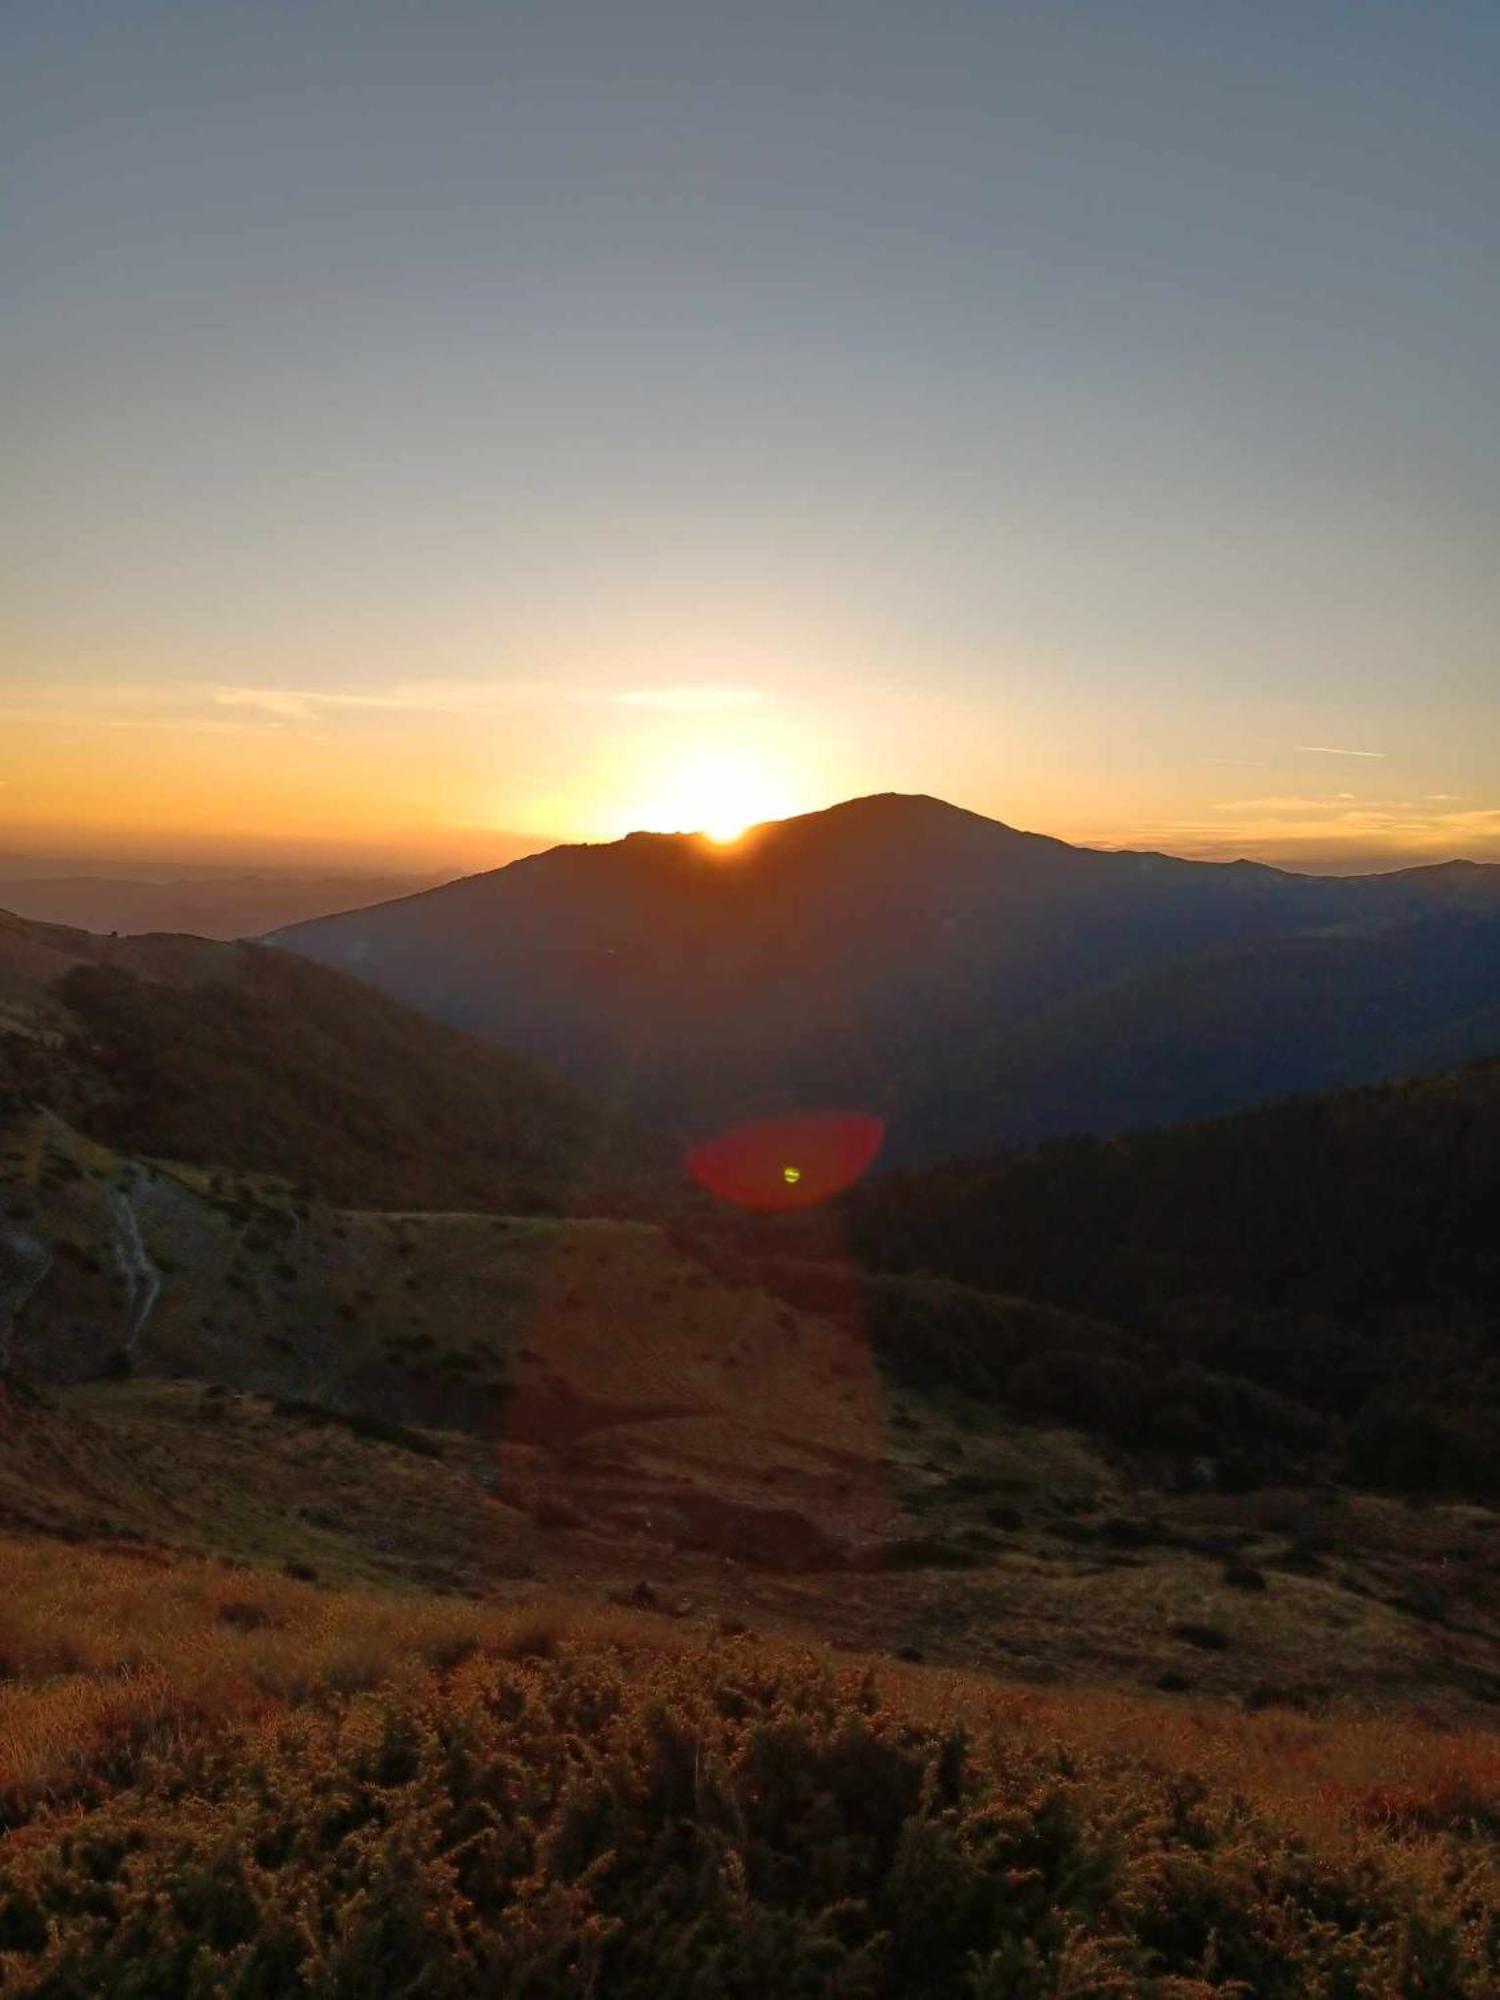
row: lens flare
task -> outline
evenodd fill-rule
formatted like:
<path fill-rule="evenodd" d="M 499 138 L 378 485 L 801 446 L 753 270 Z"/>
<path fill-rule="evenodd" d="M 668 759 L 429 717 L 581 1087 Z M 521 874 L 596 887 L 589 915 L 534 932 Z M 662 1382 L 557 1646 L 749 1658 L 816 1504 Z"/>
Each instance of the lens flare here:
<path fill-rule="evenodd" d="M 808 1112 L 754 1120 L 735 1125 L 696 1144 L 686 1156 L 686 1170 L 697 1183 L 721 1199 L 754 1211 L 773 1212 L 816 1207 L 849 1187 L 867 1171 L 885 1139 L 883 1121 L 866 1113 Z"/>

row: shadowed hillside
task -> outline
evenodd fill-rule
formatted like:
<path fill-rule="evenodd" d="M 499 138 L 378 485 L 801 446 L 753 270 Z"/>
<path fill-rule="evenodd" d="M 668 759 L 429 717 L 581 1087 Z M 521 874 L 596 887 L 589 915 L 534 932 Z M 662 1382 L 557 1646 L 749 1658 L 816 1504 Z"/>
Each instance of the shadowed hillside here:
<path fill-rule="evenodd" d="M 935 1273 L 988 1291 L 1019 1294 L 1127 1327 L 1158 1356 L 1147 1404 L 1164 1423 L 1174 1371 L 1195 1366 L 1249 1380 L 1304 1411 L 1338 1447 L 1341 1465 L 1356 1482 L 1419 1491 L 1500 1492 L 1500 1358 L 1494 1338 L 1500 1306 L 1500 1062 L 1404 1083 L 1292 1100 L 1210 1123 L 1106 1141 L 1074 1140 L 995 1159 L 890 1176 L 854 1194 L 846 1205 L 851 1242 L 865 1263 L 890 1272 Z"/>
<path fill-rule="evenodd" d="M 1366 1707 L 1419 1700 L 1455 1716 L 1500 1699 L 1500 1575 L 1490 1558 L 1494 1513 L 1456 1497 L 1421 1514 L 1357 1488 L 1382 1483 L 1381 1468 L 1345 1467 L 1339 1429 L 1307 1406 L 1256 1384 L 1253 1355 L 1208 1367 L 1146 1329 L 923 1278 L 865 1279 L 841 1263 L 739 1261 L 717 1236 L 685 1244 L 643 1221 L 335 1210 L 267 1177 L 140 1161 L 87 1141 L 48 1112 L 14 1115 L 0 1139 L 0 1523 L 57 1538 L 136 1542 L 296 1565 L 339 1580 L 495 1592 L 529 1580 L 684 1616 L 695 1607 L 808 1635 L 1049 1679 L 1122 1681 L 1320 1710 L 1350 1694 Z"/>
<path fill-rule="evenodd" d="M 173 936 L 111 939 L 0 915 L 0 1089 L 36 1097 L 108 1143 L 139 1153 L 280 1175 L 330 1199 L 372 1206 L 564 1209 L 625 1190 L 645 1172 L 634 1142 L 569 1088 L 523 1060 L 430 1021 L 357 982 L 263 947 Z"/>

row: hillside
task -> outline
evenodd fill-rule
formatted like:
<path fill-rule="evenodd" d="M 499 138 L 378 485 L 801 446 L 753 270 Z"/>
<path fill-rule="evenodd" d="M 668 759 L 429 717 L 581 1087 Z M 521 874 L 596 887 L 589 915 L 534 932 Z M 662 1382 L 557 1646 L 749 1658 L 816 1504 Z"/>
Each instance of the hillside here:
<path fill-rule="evenodd" d="M 1456 1498 L 1414 1519 L 1402 1504 L 1337 1484 L 1338 1442 L 1302 1405 L 1261 1391 L 1226 1358 L 1218 1373 L 1132 1327 L 926 1280 L 866 1279 L 835 1261 L 778 1270 L 737 1269 L 717 1240 L 696 1248 L 643 1221 L 337 1210 L 268 1180 L 121 1157 L 36 1111 L 12 1119 L 0 1141 L 0 1340 L 8 1389 L 0 1423 L 0 1524 L 35 1534 L 291 1563 L 343 1582 L 509 1594 L 528 1585 L 765 1621 L 776 1630 L 1047 1679 L 1185 1688 L 1322 1710 L 1350 1690 L 1364 1707 L 1419 1701 L 1457 1716 L 1500 1699 L 1500 1577 L 1486 1553 L 1498 1533 L 1491 1508 Z"/>
<path fill-rule="evenodd" d="M 564 1209 L 627 1190 L 647 1171 L 634 1139 L 567 1087 L 523 1060 L 434 1023 L 355 981 L 259 946 L 176 936 L 105 938 L 0 914 L 0 1089 L 47 1104 L 100 1139 L 140 1154 L 279 1175 L 330 1199 L 365 1205 Z"/>
<path fill-rule="evenodd" d="M 408 898 L 279 931 L 272 943 L 355 974 L 427 1013 L 546 1061 L 577 1083 L 674 1136 L 698 1136 L 724 1121 L 798 1106 L 842 1105 L 886 1118 L 892 1159 L 931 1159 L 1011 1140 L 1204 1116 L 1290 1088 L 1372 1081 L 1486 1050 L 1500 1004 L 1500 869 L 1454 864 L 1361 878 L 1307 878 L 1248 863 L 1214 864 L 1078 849 L 924 798 L 882 796 L 758 828 L 728 849 L 687 836 L 635 835 L 607 847 L 562 848 Z"/>
<path fill-rule="evenodd" d="M 1164 1424 L 1173 1370 L 1202 1368 L 1250 1382 L 1301 1412 L 1335 1448 L 1344 1475 L 1359 1483 L 1407 1491 L 1500 1492 L 1500 1363 L 1493 1340 L 1500 1295 L 1494 1216 L 1500 1212 L 1500 1062 L 1395 1084 L 1292 1099 L 1212 1122 L 1105 1141 L 1077 1139 L 991 1159 L 890 1176 L 853 1194 L 844 1210 L 851 1250 L 871 1271 L 935 1274 L 987 1292 L 1016 1293 L 1123 1327 L 1160 1359 L 1147 1405 Z"/>
<path fill-rule="evenodd" d="M 873 1265 L 939 1271 L 971 1283 L 1104 1312 L 1132 1312 L 1154 1301 L 1199 1296 L 1316 1312 L 1434 1309 L 1493 1313 L 1500 1301 L 1494 1222 L 1500 1207 L 1500 1059 L 1396 1083 L 1292 1097 L 1218 1120 L 1104 1140 L 1074 1139 L 879 1179 L 851 1196 L 846 1206 L 853 1243 Z"/>

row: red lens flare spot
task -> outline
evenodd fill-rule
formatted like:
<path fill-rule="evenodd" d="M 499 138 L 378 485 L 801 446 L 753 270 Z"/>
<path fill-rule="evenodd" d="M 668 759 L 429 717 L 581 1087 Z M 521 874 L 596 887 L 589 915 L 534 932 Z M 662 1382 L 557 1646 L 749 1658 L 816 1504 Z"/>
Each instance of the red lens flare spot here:
<path fill-rule="evenodd" d="M 733 1126 L 693 1146 L 684 1162 L 691 1177 L 715 1196 L 745 1208 L 768 1212 L 810 1208 L 827 1201 L 859 1180 L 874 1160 L 884 1140 L 883 1121 L 867 1114 L 828 1112 L 792 1114 L 750 1121 Z"/>

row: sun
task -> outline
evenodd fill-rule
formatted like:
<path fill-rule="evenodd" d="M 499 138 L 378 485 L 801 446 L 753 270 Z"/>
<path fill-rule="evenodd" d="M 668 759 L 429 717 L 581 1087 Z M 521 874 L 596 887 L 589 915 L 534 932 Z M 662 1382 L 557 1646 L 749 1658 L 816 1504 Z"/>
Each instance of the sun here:
<path fill-rule="evenodd" d="M 650 801 L 638 823 L 659 831 L 696 832 L 717 846 L 732 846 L 752 826 L 795 810 L 784 776 L 769 759 L 750 749 L 729 748 L 685 754 L 661 773 L 659 795 Z"/>

